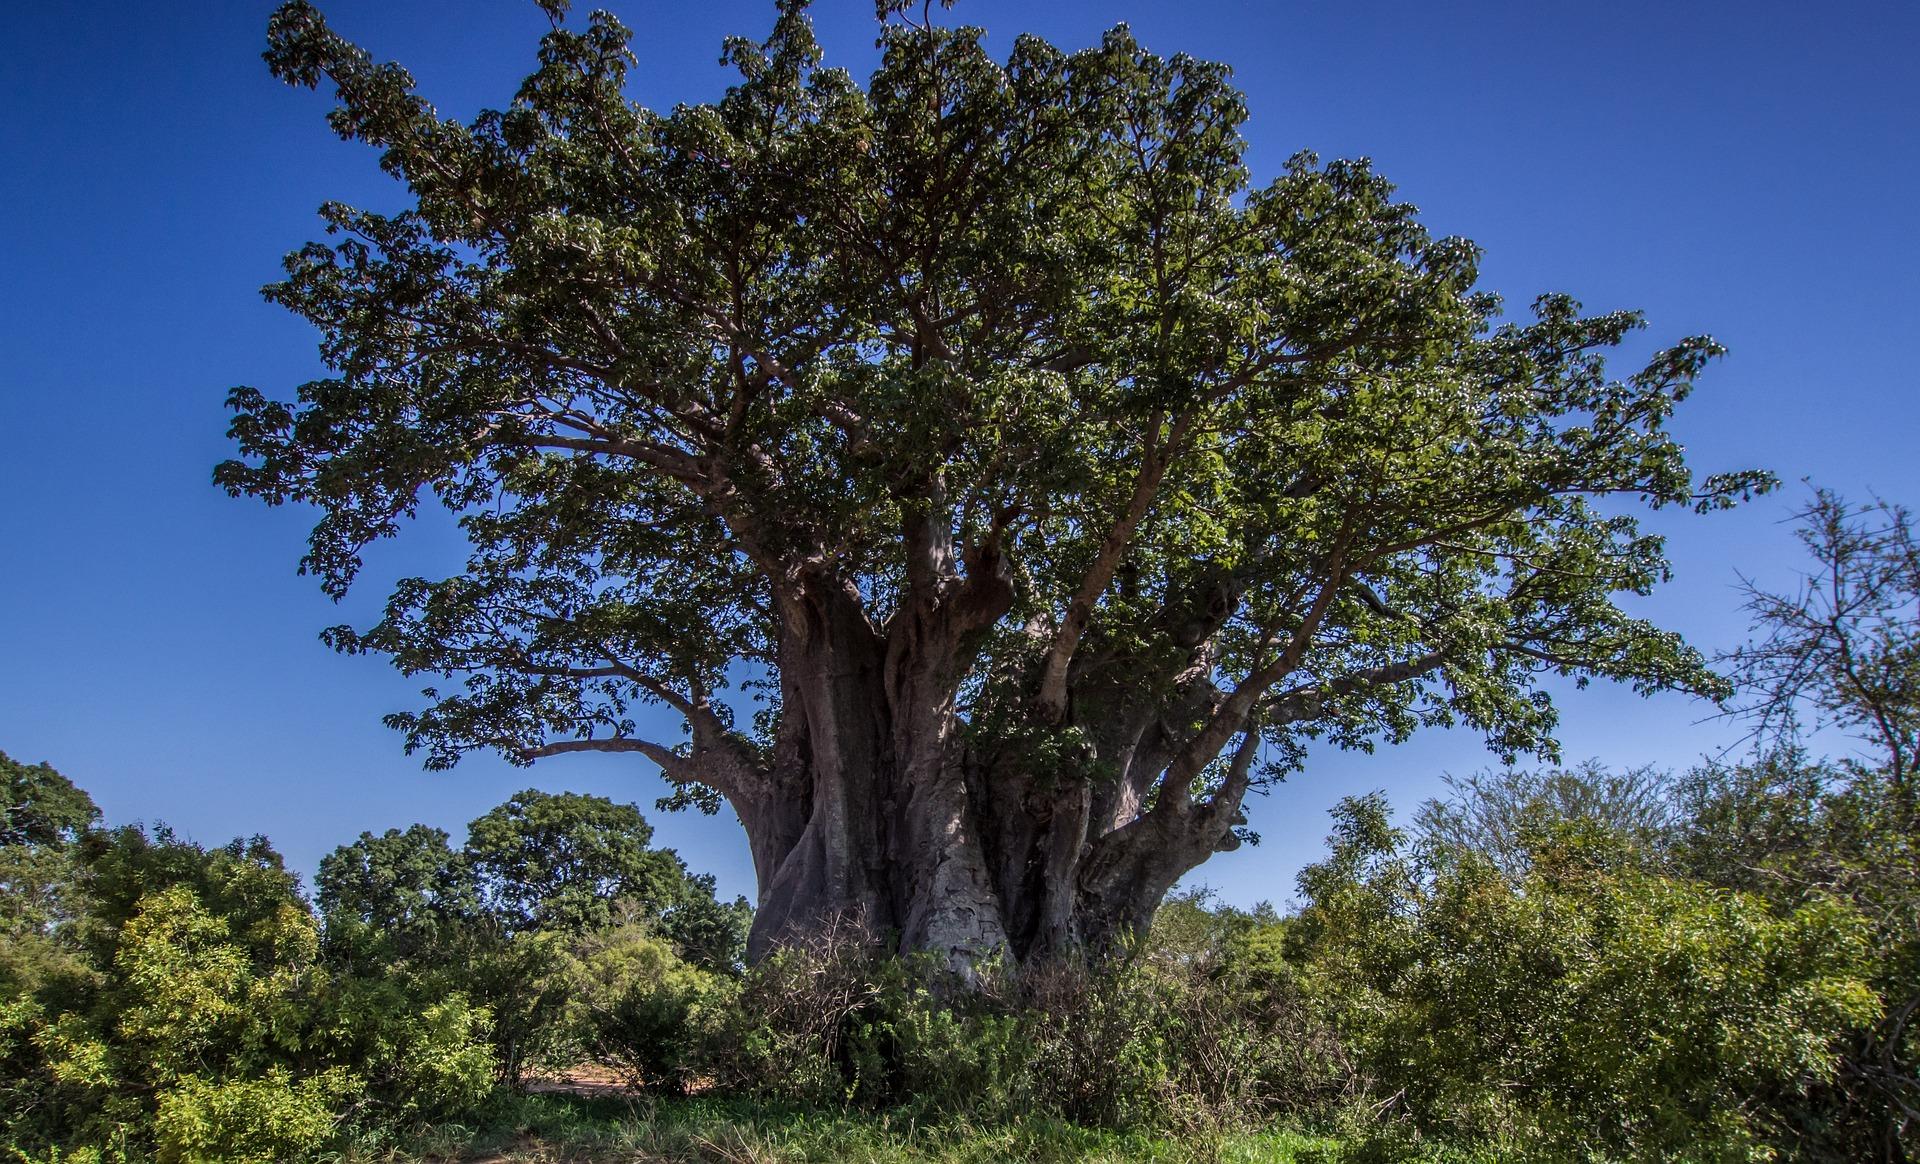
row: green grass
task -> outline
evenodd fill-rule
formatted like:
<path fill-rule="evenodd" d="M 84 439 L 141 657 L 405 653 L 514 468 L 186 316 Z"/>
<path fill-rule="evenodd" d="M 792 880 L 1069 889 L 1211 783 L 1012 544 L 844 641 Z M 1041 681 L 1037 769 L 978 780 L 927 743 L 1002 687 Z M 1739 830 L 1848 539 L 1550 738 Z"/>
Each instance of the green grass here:
<path fill-rule="evenodd" d="M 483 1123 L 438 1126 L 406 1143 L 365 1143 L 340 1157 L 341 1164 L 378 1161 L 460 1161 L 532 1164 L 615 1161 L 732 1164 L 994 1164 L 1011 1161 L 1105 1164 L 1154 1160 L 1168 1164 L 1290 1164 L 1321 1159 L 1331 1140 L 1282 1130 L 1249 1133 L 1160 1135 L 1106 1131 L 1037 1118 L 1012 1124 L 922 1123 L 906 1116 L 824 1112 L 720 1099 L 629 1100 L 540 1095 L 502 1099 Z"/>

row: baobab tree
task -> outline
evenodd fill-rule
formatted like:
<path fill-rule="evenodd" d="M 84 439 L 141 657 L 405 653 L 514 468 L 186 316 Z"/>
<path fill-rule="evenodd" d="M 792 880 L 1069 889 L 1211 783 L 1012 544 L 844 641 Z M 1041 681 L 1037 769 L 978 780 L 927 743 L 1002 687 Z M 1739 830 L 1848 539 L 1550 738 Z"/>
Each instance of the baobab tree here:
<path fill-rule="evenodd" d="M 1472 725 L 1501 753 L 1551 753 L 1555 710 L 1538 683 L 1547 674 L 1720 694 L 1721 682 L 1680 638 L 1621 611 L 1614 596 L 1645 592 L 1667 573 L 1661 547 L 1631 516 L 1639 506 L 1724 507 L 1768 482 L 1751 471 L 1694 480 L 1665 424 L 1717 345 L 1688 338 L 1626 378 L 1609 378 L 1601 356 L 1641 321 L 1547 296 L 1513 324 L 1477 283 L 1475 246 L 1430 234 L 1367 163 L 1299 156 L 1257 188 L 1242 163 L 1245 104 L 1221 65 L 1145 51 L 1123 28 L 1074 53 L 1027 36 L 996 60 L 977 31 L 882 3 L 880 63 L 864 85 L 824 63 L 800 0 L 783 0 L 767 39 L 726 44 L 740 80 L 717 102 L 650 111 L 625 97 L 630 35 L 611 15 L 571 24 L 556 4 L 535 70 L 505 107 L 463 123 L 441 118 L 399 66 L 377 63 L 298 0 L 273 15 L 267 61 L 291 85 L 335 87 L 334 129 L 374 147 L 411 202 L 395 215 L 327 204 L 327 240 L 295 252 L 267 296 L 318 326 L 331 375 L 284 402 L 244 387 L 230 396 L 240 456 L 215 473 L 230 492 L 319 508 L 304 566 L 336 597 L 352 584 L 363 550 L 435 502 L 458 514 L 472 553 L 444 578 L 402 581 L 376 625 L 327 631 L 331 645 L 448 680 L 391 721 L 435 768 L 483 748 L 523 763 L 571 751 L 621 752 L 659 767 L 687 804 L 732 805 L 749 838 L 759 885 L 752 951 L 850 912 L 961 965 L 991 950 L 1021 961 L 1107 948 L 1144 925 L 1177 878 L 1242 839 L 1246 796 L 1300 764 L 1307 740 L 1366 747 L 1434 724 Z"/>

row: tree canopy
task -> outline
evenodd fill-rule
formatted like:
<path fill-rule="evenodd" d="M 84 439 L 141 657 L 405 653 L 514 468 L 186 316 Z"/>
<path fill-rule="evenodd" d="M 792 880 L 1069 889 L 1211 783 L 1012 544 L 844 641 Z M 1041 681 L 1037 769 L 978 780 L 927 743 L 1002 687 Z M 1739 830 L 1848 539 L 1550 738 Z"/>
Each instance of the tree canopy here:
<path fill-rule="evenodd" d="M 215 474 L 230 492 L 320 509 L 304 566 L 336 597 L 352 584 L 366 549 L 433 502 L 458 514 L 472 553 L 445 577 L 402 581 L 376 625 L 327 631 L 330 644 L 450 681 L 389 720 L 438 768 L 481 748 L 521 761 L 585 750 L 641 753 L 705 807 L 725 796 L 746 823 L 761 881 L 761 939 L 848 908 L 876 913 L 914 945 L 1051 950 L 1140 924 L 1176 877 L 1234 839 L 1246 791 L 1297 766 L 1309 738 L 1362 747 L 1439 723 L 1472 725 L 1503 755 L 1554 750 L 1546 674 L 1723 695 L 1725 686 L 1680 638 L 1620 609 L 1668 575 L 1661 540 L 1638 527 L 1633 504 L 1718 509 L 1770 483 L 1754 471 L 1695 479 L 1667 422 L 1719 345 L 1686 338 L 1620 378 L 1602 360 L 1642 319 L 1547 294 L 1514 323 L 1479 282 L 1474 244 L 1432 234 L 1368 163 L 1296 155 L 1274 181 L 1256 185 L 1243 162 L 1245 103 L 1222 65 L 1148 52 L 1122 27 L 1077 52 L 1026 35 L 996 59 L 981 32 L 880 5 L 881 64 L 863 85 L 824 62 L 801 1 L 783 0 L 767 39 L 725 43 L 740 80 L 717 102 L 651 111 L 626 98 L 631 33 L 608 13 L 554 26 L 513 100 L 464 123 L 439 116 L 404 71 L 345 41 L 303 0 L 273 16 L 267 62 L 289 84 L 335 88 L 334 129 L 374 147 L 411 204 L 395 215 L 326 204 L 327 240 L 296 250 L 267 296 L 318 326 L 331 373 L 284 402 L 250 387 L 231 393 L 239 453 Z M 680 735 L 654 730 L 650 704 L 678 714 Z"/>
<path fill-rule="evenodd" d="M 97 822 L 101 814 L 89 795 L 48 764 L 26 765 L 0 753 L 0 846 L 56 846 L 71 843 Z"/>

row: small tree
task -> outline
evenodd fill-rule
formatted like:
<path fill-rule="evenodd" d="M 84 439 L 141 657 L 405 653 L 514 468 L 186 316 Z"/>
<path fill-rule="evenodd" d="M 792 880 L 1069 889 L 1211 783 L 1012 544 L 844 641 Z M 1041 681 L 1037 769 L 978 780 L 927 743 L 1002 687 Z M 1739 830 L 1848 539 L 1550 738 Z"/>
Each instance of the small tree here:
<path fill-rule="evenodd" d="M 1510 877 L 1522 877 L 1546 833 L 1574 830 L 1613 836 L 1647 850 L 1657 847 L 1676 824 L 1668 777 L 1651 766 L 1615 771 L 1592 759 L 1575 767 L 1535 771 L 1513 768 L 1477 773 L 1463 778 L 1443 777 L 1451 795 L 1424 803 L 1415 817 L 1419 836 L 1425 842 L 1478 854 Z"/>
<path fill-rule="evenodd" d="M 624 908 L 654 920 L 688 890 L 685 867 L 673 851 L 651 849 L 652 828 L 635 806 L 599 797 L 528 789 L 470 823 L 464 856 L 489 913 L 511 932 L 546 930 L 574 932 L 613 925 Z"/>
<path fill-rule="evenodd" d="M 0 848 L 25 847 L 59 847 L 71 844 L 98 821 L 101 813 L 88 794 L 46 763 L 28 766 L 0 752 Z"/>
<path fill-rule="evenodd" d="M 600 797 L 527 789 L 470 823 L 466 845 L 455 850 L 444 831 L 422 825 L 362 836 L 322 859 L 316 885 L 330 963 L 353 972 L 351 987 L 378 1009 L 460 996 L 488 1009 L 496 1063 L 503 1078 L 517 1085 L 530 1070 L 563 1063 L 577 1048 L 580 1006 L 609 1005 L 607 991 L 646 998 L 659 982 L 614 982 L 605 977 L 618 965 L 653 966 L 660 956 L 700 980 L 680 959 L 703 969 L 732 973 L 742 957 L 748 908 L 743 900 L 721 904 L 710 876 L 688 874 L 675 852 L 649 847 L 653 831 L 636 807 Z"/>
<path fill-rule="evenodd" d="M 304 567 L 344 594 L 369 543 L 394 534 L 431 497 L 460 515 L 473 554 L 449 577 L 401 582 L 376 626 L 329 630 L 332 645 L 458 682 L 390 721 L 439 768 L 478 748 L 522 762 L 580 750 L 625 753 L 654 762 L 693 804 L 731 803 L 746 828 L 760 885 L 753 948 L 848 913 L 960 962 L 999 948 L 1019 959 L 1112 942 L 1145 926 L 1169 886 L 1213 853 L 1239 844 L 1244 797 L 1296 765 L 1310 737 L 1355 747 L 1456 721 L 1483 730 L 1500 753 L 1551 752 L 1555 715 L 1539 676 L 1606 676 L 1652 690 L 1724 691 L 1696 652 L 1613 603 L 1666 577 L 1662 548 L 1617 502 L 1718 508 L 1767 483 L 1753 472 L 1694 481 L 1665 423 L 1718 345 L 1688 338 L 1625 379 L 1608 379 L 1600 354 L 1641 324 L 1632 312 L 1585 316 L 1570 297 L 1540 298 L 1530 321 L 1503 325 L 1468 241 L 1431 236 L 1368 164 L 1295 157 L 1276 181 L 1254 188 L 1242 162 L 1244 103 L 1221 65 L 1145 52 L 1123 28 L 1077 53 L 1025 36 L 996 61 L 978 29 L 944 27 L 880 4 L 882 62 L 864 86 L 823 62 L 800 0 L 783 0 L 769 38 L 725 45 L 741 80 L 718 102 L 655 112 L 625 98 L 630 33 L 606 13 L 543 38 L 538 66 L 507 107 L 462 124 L 439 117 L 399 66 L 378 64 L 296 0 L 272 17 L 267 61 L 289 84 L 337 87 L 336 130 L 374 146 L 413 202 L 398 215 L 325 206 L 330 242 L 298 250 L 268 296 L 318 326 L 333 374 L 284 403 L 248 387 L 231 394 L 240 458 L 215 474 L 230 492 L 321 508 Z M 679 718 L 679 736 L 637 715 L 651 704 Z"/>
<path fill-rule="evenodd" d="M 1750 764 L 1706 768 L 1691 781 L 1692 819 L 1685 854 L 1700 872 L 1721 882 L 1754 886 L 1787 903 L 1841 896 L 1873 922 L 1874 985 L 1881 995 L 1883 1013 L 1849 1040 L 1840 1085 L 1811 1109 L 1806 1123 L 1830 1137 L 1850 1159 L 1907 1160 L 1920 1150 L 1920 816 L 1916 816 L 1916 763 L 1920 761 L 1920 554 L 1908 509 L 1881 500 L 1856 505 L 1823 488 L 1799 515 L 1797 532 L 1810 557 L 1800 586 L 1782 592 L 1747 583 L 1747 609 L 1754 619 L 1751 641 L 1729 655 L 1742 695 L 1729 706 L 1752 719 L 1763 747 Z M 1803 728 L 1830 729 L 1865 747 L 1836 761 L 1810 759 Z"/>
<path fill-rule="evenodd" d="M 1792 736 L 1804 719 L 1853 734 L 1874 750 L 1864 766 L 1882 773 L 1901 811 L 1910 818 L 1915 806 L 1915 764 L 1920 761 L 1920 553 L 1908 509 L 1881 501 L 1856 506 L 1823 488 L 1798 516 L 1797 535 L 1810 554 L 1810 567 L 1797 590 L 1774 591 L 1746 581 L 1747 609 L 1753 619 L 1754 639 L 1729 655 L 1745 699 L 1735 710 L 1752 718 L 1763 737 Z"/>
<path fill-rule="evenodd" d="M 68 960 L 55 937 L 69 935 L 81 907 L 74 896 L 76 842 L 93 828 L 101 816 L 91 797 L 48 764 L 25 765 L 0 752 L 0 993 L 48 973 L 59 973 Z"/>

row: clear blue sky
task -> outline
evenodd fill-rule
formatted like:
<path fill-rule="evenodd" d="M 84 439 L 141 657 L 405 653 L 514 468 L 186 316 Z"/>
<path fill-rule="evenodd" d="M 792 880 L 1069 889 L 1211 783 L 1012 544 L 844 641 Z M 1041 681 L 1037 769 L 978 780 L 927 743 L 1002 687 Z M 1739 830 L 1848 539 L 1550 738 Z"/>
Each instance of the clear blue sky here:
<path fill-rule="evenodd" d="M 564 757 L 527 772 L 478 756 L 450 774 L 424 773 L 378 716 L 412 704 L 412 686 L 378 660 L 335 657 L 315 640 L 319 627 L 373 612 L 386 579 L 456 566 L 457 547 L 433 530 L 377 551 L 361 590 L 338 608 L 294 572 L 308 515 L 228 500 L 207 479 L 227 450 L 222 397 L 237 382 L 281 394 L 319 372 L 311 332 L 257 296 L 284 253 L 312 236 L 322 199 L 393 206 L 396 194 L 365 151 L 326 131 L 322 96 L 277 85 L 259 59 L 269 2 L 0 5 L 0 402 L 0 751 L 53 763 L 90 790 L 113 822 L 165 820 L 204 843 L 264 831 L 303 872 L 358 831 L 429 821 L 452 831 L 525 784 L 599 792 L 649 807 L 662 839 L 733 892 L 753 892 L 745 845 L 733 820 L 652 814 L 660 782 L 629 757 Z M 1844 490 L 1920 503 L 1913 352 L 1919 315 L 1920 9 L 1910 3 L 1671 3 L 1563 4 L 1209 0 L 1023 3 L 962 0 L 955 16 L 985 26 L 1002 49 L 1022 30 L 1077 47 L 1124 19 L 1149 47 L 1227 60 L 1249 95 L 1252 168 L 1264 178 L 1296 149 L 1373 157 L 1438 232 L 1470 236 L 1487 247 L 1486 284 L 1520 305 L 1547 289 L 1567 289 L 1595 308 L 1644 307 L 1652 340 L 1709 331 L 1733 348 L 1677 421 L 1702 471 L 1756 465 Z M 413 70 L 442 111 L 463 115 L 507 101 L 544 25 L 530 0 L 335 0 L 322 4 L 341 31 Z M 1385 786 L 1403 808 L 1489 759 L 1474 739 L 1450 733 L 1371 756 L 1317 755 L 1306 773 L 1252 809 L 1266 843 L 1211 863 L 1201 874 L 1235 901 L 1286 900 L 1339 795 Z M 1781 520 L 1805 492 L 1793 487 L 1732 516 L 1665 519 L 1679 578 L 1646 608 L 1711 650 L 1737 642 L 1736 569 L 1786 585 L 1798 560 Z M 770 3 L 617 3 L 637 34 L 636 98 L 652 105 L 712 97 L 726 81 L 715 60 L 723 34 L 765 30 Z M 1568 756 L 1683 765 L 1730 737 L 1691 702 L 1595 688 L 1563 698 Z M 824 0 L 817 12 L 832 61 L 860 69 L 872 54 L 868 0 Z"/>

